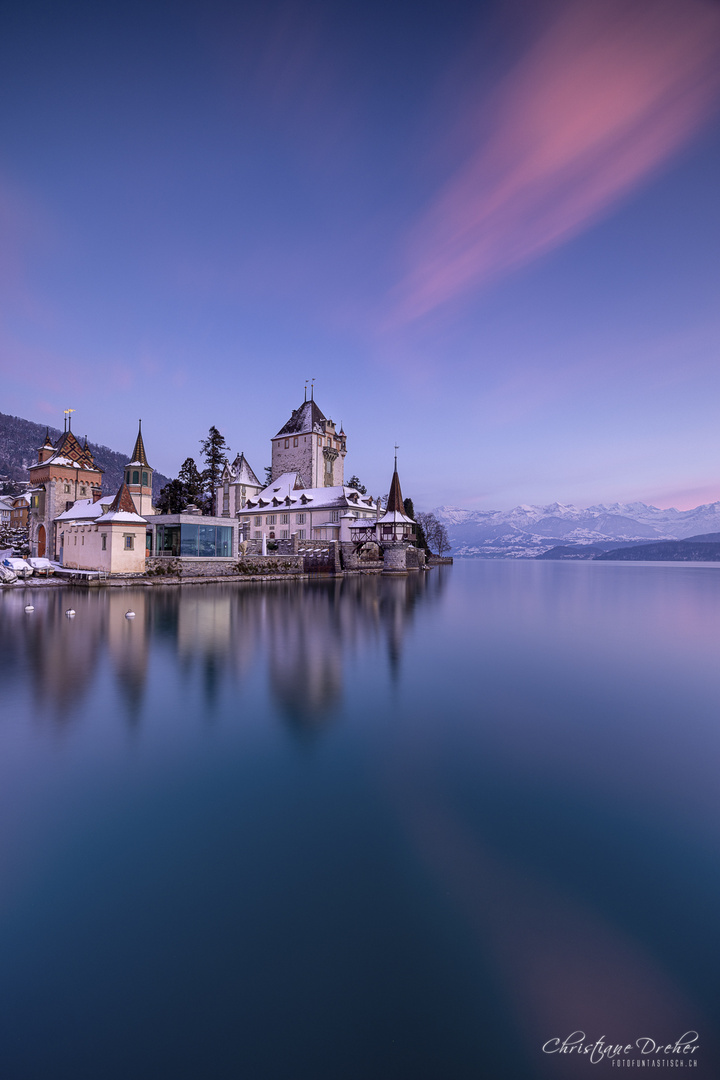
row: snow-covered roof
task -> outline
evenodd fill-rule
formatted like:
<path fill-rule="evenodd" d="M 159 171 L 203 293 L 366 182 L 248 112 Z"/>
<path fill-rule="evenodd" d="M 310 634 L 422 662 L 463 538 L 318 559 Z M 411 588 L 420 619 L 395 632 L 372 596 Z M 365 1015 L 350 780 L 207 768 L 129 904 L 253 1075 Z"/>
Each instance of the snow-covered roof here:
<path fill-rule="evenodd" d="M 301 508 L 306 507 L 315 510 L 344 507 L 349 508 L 362 505 L 374 510 L 375 505 L 371 497 L 357 499 L 358 492 L 354 489 L 343 486 L 335 486 L 312 488 L 304 488 L 297 472 L 287 472 L 280 476 L 257 495 L 248 501 L 242 513 L 256 512 L 260 508 L 280 509 L 283 505 Z"/>
<path fill-rule="evenodd" d="M 247 461 L 244 456 L 242 451 L 231 465 L 226 465 L 222 476 L 234 483 L 249 485 L 258 487 L 262 487 L 262 485 Z"/>
<path fill-rule="evenodd" d="M 406 515 L 397 510 L 392 510 L 385 513 L 383 517 L 379 519 L 379 524 L 396 524 L 398 523 L 414 525 L 415 523 Z"/>
<path fill-rule="evenodd" d="M 60 467 L 65 467 L 82 470 L 100 472 L 104 471 L 95 462 L 86 440 L 82 446 L 70 429 L 62 434 L 53 454 L 44 461 L 29 466 L 29 470 L 37 469 L 51 464 Z M 40 449 L 48 449 L 47 444 Z"/>
<path fill-rule="evenodd" d="M 314 432 L 318 434 L 325 434 L 326 418 L 314 401 L 315 400 L 306 401 L 298 408 L 294 410 L 290 418 L 274 438 L 285 436 L 302 434 Z"/>
<path fill-rule="evenodd" d="M 147 523 L 146 519 L 138 514 L 123 510 L 111 510 L 96 519 L 98 524 L 110 523 L 111 522 L 132 523 L 146 525 Z"/>
<path fill-rule="evenodd" d="M 81 499 L 76 501 L 71 507 L 56 518 L 57 521 L 71 521 L 85 519 L 93 520 L 98 518 L 106 512 L 114 500 L 114 496 L 104 496 L 94 503 L 92 499 Z"/>

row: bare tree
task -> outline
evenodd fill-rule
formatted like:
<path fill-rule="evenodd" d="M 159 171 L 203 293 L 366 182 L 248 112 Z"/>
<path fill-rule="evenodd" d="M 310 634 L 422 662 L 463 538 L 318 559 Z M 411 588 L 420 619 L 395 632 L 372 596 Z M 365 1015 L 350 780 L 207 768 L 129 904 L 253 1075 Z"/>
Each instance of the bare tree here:
<path fill-rule="evenodd" d="M 450 546 L 446 528 L 437 518 L 434 514 L 430 513 L 419 512 L 416 516 L 416 520 L 421 526 L 425 535 L 429 549 L 441 556 L 446 552 L 450 550 Z"/>

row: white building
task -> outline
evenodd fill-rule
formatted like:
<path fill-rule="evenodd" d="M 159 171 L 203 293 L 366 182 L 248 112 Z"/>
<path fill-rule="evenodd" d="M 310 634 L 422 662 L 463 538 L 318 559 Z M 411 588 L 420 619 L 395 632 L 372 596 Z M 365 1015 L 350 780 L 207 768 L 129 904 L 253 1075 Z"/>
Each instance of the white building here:
<path fill-rule="evenodd" d="M 144 573 L 145 567 L 147 521 L 138 514 L 127 486 L 124 482 L 115 496 L 107 496 L 95 501 L 91 499 L 78 500 L 70 508 L 55 519 L 60 550 L 60 561 L 63 567 L 72 569 L 101 570 L 111 573 Z"/>
<path fill-rule="evenodd" d="M 298 472 L 288 472 L 281 475 L 255 497 L 248 500 L 246 506 L 236 514 L 241 526 L 241 531 L 245 539 L 289 539 L 295 532 L 300 540 L 332 540 L 351 539 L 344 535 L 348 513 L 352 513 L 357 520 L 373 523 L 378 519 L 378 504 L 370 497 L 361 495 L 357 490 L 342 485 L 323 487 L 305 487 Z"/>
<path fill-rule="evenodd" d="M 232 464 L 226 464 L 222 474 L 220 487 L 216 490 L 216 512 L 218 516 L 227 517 L 235 517 L 236 513 L 245 507 L 248 500 L 258 495 L 264 486 L 259 480 L 241 452 Z"/>

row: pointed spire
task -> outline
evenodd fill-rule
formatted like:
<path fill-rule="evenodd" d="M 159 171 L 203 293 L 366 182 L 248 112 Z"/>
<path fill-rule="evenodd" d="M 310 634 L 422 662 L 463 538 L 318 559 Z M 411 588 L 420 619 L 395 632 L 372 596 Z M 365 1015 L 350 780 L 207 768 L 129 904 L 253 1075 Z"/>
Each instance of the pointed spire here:
<path fill-rule="evenodd" d="M 139 419 L 139 428 L 137 437 L 131 458 L 131 463 L 137 462 L 146 467 L 146 468 L 150 468 L 146 455 L 142 436 L 141 425 L 142 421 Z"/>
<path fill-rule="evenodd" d="M 387 514 L 396 511 L 404 515 L 404 505 L 397 468 L 397 452 L 395 455 L 395 465 L 386 510 Z"/>

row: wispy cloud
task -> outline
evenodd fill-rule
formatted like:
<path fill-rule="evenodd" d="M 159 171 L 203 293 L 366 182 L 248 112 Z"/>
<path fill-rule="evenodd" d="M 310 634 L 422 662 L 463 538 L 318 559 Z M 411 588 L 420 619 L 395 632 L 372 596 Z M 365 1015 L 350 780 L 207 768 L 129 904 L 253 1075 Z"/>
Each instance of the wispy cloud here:
<path fill-rule="evenodd" d="M 475 136 L 475 149 L 446 184 L 413 229 L 406 246 L 406 272 L 395 291 L 391 324 L 410 323 L 516 266 L 527 263 L 580 231 L 683 146 L 716 109 L 720 92 L 720 8 L 704 0 L 585 0 L 580 4 L 562 2 L 543 31 L 489 97 L 485 137 Z M 468 129 L 480 128 L 476 100 L 465 105 Z"/>

